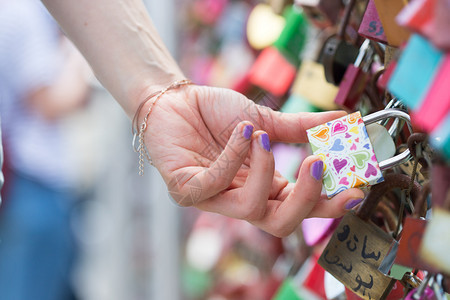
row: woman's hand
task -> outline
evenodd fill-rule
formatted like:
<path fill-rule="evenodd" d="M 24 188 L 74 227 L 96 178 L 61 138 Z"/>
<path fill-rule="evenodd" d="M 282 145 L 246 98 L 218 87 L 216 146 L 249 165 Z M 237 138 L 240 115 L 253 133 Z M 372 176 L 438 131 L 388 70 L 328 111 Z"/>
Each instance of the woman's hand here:
<path fill-rule="evenodd" d="M 275 171 L 273 156 L 268 146 L 268 140 L 299 143 L 306 142 L 306 129 L 341 116 L 342 112 L 334 112 L 318 114 L 281 114 L 256 105 L 238 93 L 224 89 L 190 86 L 170 91 L 159 100 L 150 116 L 145 136 L 146 144 L 156 166 L 168 185 L 169 192 L 177 203 L 184 206 L 192 205 L 201 209 L 247 220 L 275 235 L 281 236 L 289 234 L 305 217 L 319 216 L 328 217 L 343 215 L 346 202 L 350 206 L 363 196 L 361 191 L 353 189 L 341 193 L 328 202 L 321 197 L 321 169 L 318 157 L 309 157 L 303 162 L 297 182 L 292 185 Z M 178 65 L 167 50 L 152 23 L 141 0 L 86 0 L 72 1 L 42 0 L 67 34 L 85 57 L 99 80 L 122 106 L 128 116 L 132 116 L 142 100 L 153 91 L 159 90 L 171 82 L 185 78 Z M 143 90 L 149 93 L 141 98 Z M 104 13 L 106 6 L 108 13 Z"/>
<path fill-rule="evenodd" d="M 310 156 L 303 161 L 296 184 L 290 183 L 274 169 L 274 159 L 269 140 L 282 142 L 305 143 L 307 139 L 305 130 L 344 115 L 343 112 L 309 113 L 287 114 L 274 111 L 266 107 L 260 106 L 239 93 L 226 89 L 197 86 L 184 86 L 164 94 L 154 107 L 148 121 L 148 127 L 145 133 L 145 141 L 154 165 L 164 178 L 171 196 L 180 206 L 194 206 L 202 210 L 214 212 L 235 218 L 244 219 L 276 236 L 287 236 L 307 217 L 338 217 L 365 195 L 359 189 L 349 189 L 328 200 L 321 194 L 323 165 L 318 156 Z M 138 122 L 149 108 L 146 104 Z"/>

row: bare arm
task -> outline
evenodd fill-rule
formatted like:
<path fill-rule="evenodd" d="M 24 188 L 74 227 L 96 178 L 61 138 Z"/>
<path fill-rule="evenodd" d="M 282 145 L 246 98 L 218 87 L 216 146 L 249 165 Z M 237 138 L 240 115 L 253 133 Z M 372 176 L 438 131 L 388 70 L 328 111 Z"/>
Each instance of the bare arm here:
<path fill-rule="evenodd" d="M 319 162 L 320 157 L 310 157 L 303 162 L 296 184 L 290 183 L 275 170 L 273 154 L 270 148 L 269 138 L 277 141 L 302 143 L 307 142 L 305 129 L 310 128 L 341 116 L 343 112 L 284 114 L 257 105 L 242 95 L 231 90 L 200 86 L 186 86 L 164 94 L 153 110 L 147 123 L 150 130 L 144 131 L 145 143 L 152 159 L 166 183 L 174 201 L 183 206 L 191 205 L 203 210 L 215 212 L 228 216 L 247 220 L 266 231 L 279 236 L 284 236 L 292 232 L 305 217 L 337 217 L 342 215 L 364 195 L 359 189 L 349 189 L 339 194 L 329 201 L 321 197 L 323 165 Z M 183 74 L 163 44 L 149 18 L 141 0 L 42 0 L 91 65 L 98 78 L 122 106 L 130 118 L 140 104 L 149 94 L 164 88 L 174 81 L 184 79 Z"/>
<path fill-rule="evenodd" d="M 157 33 L 141 0 L 84 0 L 74 1 L 52 0 L 42 0 L 65 32 L 89 62 L 97 78 L 121 105 L 129 117 L 133 116 L 141 101 L 148 95 L 165 87 L 176 80 L 184 79 L 184 76 Z"/>

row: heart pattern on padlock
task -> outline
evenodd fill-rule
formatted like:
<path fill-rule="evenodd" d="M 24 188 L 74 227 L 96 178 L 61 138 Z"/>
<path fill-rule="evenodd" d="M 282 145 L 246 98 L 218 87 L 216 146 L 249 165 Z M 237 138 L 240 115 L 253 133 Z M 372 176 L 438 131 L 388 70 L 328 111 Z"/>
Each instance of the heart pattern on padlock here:
<path fill-rule="evenodd" d="M 358 169 L 363 169 L 365 166 L 370 157 L 368 151 L 364 150 L 362 151 L 360 151 L 352 153 L 349 154 L 353 161 L 356 167 L 360 168 Z M 353 144 L 350 150 L 355 150 L 357 149 L 356 144 Z"/>
<path fill-rule="evenodd" d="M 383 178 L 382 174 L 377 162 L 370 162 L 371 158 L 375 156 L 363 121 L 359 112 L 357 112 L 349 115 L 307 130 L 309 140 L 314 154 L 323 157 L 326 168 L 324 175 L 324 186 L 328 196 L 330 198 L 341 191 L 351 187 L 361 187 L 380 182 Z"/>
<path fill-rule="evenodd" d="M 329 128 L 316 128 L 318 129 L 317 132 L 311 134 L 313 135 L 313 136 L 321 141 L 327 141 L 329 138 Z"/>
<path fill-rule="evenodd" d="M 335 135 L 341 133 L 345 133 L 347 131 L 348 127 L 345 125 L 344 125 L 342 121 L 338 120 L 336 120 L 333 124 L 332 131 L 332 135 Z"/>
<path fill-rule="evenodd" d="M 333 146 L 329 149 L 332 151 L 336 151 L 338 152 L 344 150 L 344 145 L 343 147 L 342 140 L 340 139 L 336 139 L 333 144 Z"/>

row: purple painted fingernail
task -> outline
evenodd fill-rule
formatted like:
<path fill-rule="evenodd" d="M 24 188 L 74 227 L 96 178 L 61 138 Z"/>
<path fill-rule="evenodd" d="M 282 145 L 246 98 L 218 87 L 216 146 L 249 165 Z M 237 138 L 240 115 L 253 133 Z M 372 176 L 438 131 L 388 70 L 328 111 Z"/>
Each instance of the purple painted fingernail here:
<path fill-rule="evenodd" d="M 353 208 L 363 201 L 363 199 L 355 199 L 348 201 L 345 206 L 345 209 L 349 210 Z"/>
<path fill-rule="evenodd" d="M 311 166 L 310 172 L 311 176 L 317 180 L 321 180 L 323 172 L 323 161 L 321 160 L 316 160 Z"/>
<path fill-rule="evenodd" d="M 250 139 L 251 135 L 252 135 L 254 127 L 251 125 L 247 125 L 244 127 L 243 134 L 244 138 L 246 139 Z"/>
<path fill-rule="evenodd" d="M 268 136 L 267 133 L 264 133 L 260 135 L 260 143 L 263 148 L 267 151 L 270 152 L 271 148 L 270 145 L 270 141 Z"/>

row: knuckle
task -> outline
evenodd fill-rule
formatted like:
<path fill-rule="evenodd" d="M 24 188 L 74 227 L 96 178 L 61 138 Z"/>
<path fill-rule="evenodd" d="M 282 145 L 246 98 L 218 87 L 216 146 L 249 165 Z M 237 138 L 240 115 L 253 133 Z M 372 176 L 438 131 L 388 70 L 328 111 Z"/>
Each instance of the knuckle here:
<path fill-rule="evenodd" d="M 248 221 L 255 221 L 259 220 L 263 218 L 265 214 L 265 208 L 259 205 L 244 205 L 242 208 L 242 219 L 244 219 Z"/>
<path fill-rule="evenodd" d="M 254 195 L 250 197 L 248 193 L 243 193 L 238 196 L 239 209 L 240 213 L 240 218 L 249 221 L 257 221 L 263 219 L 266 213 L 267 206 L 266 201 L 261 201 L 262 199 Z"/>
<path fill-rule="evenodd" d="M 295 229 L 297 227 L 290 224 L 287 224 L 283 222 L 277 221 L 279 222 L 274 222 L 273 226 L 271 230 L 271 233 L 277 237 L 281 238 L 289 236 Z"/>

